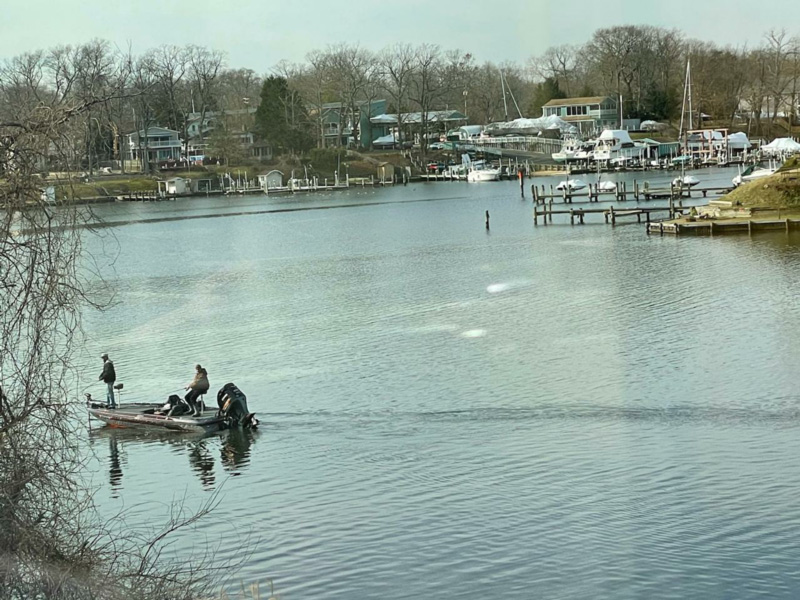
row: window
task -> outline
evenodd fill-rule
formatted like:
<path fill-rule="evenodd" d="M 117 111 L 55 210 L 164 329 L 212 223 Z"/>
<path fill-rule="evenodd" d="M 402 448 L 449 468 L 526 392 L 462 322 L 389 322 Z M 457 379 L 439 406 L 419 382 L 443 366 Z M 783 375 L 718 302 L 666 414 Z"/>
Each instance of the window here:
<path fill-rule="evenodd" d="M 584 115 L 588 114 L 588 105 L 578 105 L 576 106 L 567 106 L 567 113 L 566 111 L 567 116 L 575 116 Z"/>

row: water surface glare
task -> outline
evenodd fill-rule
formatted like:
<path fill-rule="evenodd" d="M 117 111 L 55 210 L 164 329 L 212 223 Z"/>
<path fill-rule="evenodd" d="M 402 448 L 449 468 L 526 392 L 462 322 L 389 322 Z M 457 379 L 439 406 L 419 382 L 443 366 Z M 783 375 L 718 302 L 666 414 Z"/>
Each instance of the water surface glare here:
<path fill-rule="evenodd" d="M 273 579 L 284 598 L 794 598 L 800 596 L 800 421 L 796 366 L 800 342 L 800 234 L 704 238 L 648 237 L 636 223 L 610 227 L 597 215 L 572 228 L 567 217 L 534 228 L 529 193 L 521 200 L 516 181 L 493 184 L 440 183 L 289 198 L 200 198 L 175 202 L 97 206 L 99 218 L 124 224 L 85 234 L 89 250 L 106 256 L 100 268 L 116 290 L 116 304 L 104 314 L 87 313 L 86 384 L 98 394 L 99 353 L 109 351 L 125 386 L 123 401 L 162 399 L 189 380 L 195 362 L 207 367 L 213 389 L 234 380 L 263 421 L 259 432 L 202 438 L 101 430 L 87 433 L 99 505 L 110 516 L 122 509 L 133 525 L 153 525 L 175 497 L 197 507 L 218 491 L 221 506 L 195 530 L 178 536 L 175 551 L 181 559 L 208 541 L 219 560 L 240 556 L 246 535 L 252 548 L 239 575 L 245 581 Z M 709 186 L 728 183 L 735 169 L 698 171 Z M 491 213 L 491 230 L 484 228 L 485 210 Z"/>

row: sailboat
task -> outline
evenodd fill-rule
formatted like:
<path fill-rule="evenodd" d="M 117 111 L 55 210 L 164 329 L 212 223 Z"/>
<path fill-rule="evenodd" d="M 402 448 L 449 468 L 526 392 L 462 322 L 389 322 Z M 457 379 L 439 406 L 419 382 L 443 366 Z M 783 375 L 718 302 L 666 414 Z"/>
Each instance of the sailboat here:
<path fill-rule="evenodd" d="M 687 63 L 685 79 L 681 118 L 679 133 L 679 141 L 683 141 L 683 155 L 673 160 L 673 164 L 680 164 L 681 170 L 681 176 L 673 179 L 672 185 L 679 188 L 690 188 L 699 184 L 700 180 L 693 176 L 685 174 L 686 164 L 692 162 L 692 157 L 688 151 L 688 132 L 693 128 L 692 85 L 690 59 L 687 58 Z M 688 100 L 688 128 L 684 133 L 684 119 L 687 103 Z"/>

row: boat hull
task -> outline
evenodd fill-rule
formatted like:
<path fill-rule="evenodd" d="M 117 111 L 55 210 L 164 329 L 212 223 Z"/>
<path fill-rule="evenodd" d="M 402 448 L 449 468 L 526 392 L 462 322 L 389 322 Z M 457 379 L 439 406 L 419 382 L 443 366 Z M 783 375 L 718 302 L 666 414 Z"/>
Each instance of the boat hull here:
<path fill-rule="evenodd" d="M 188 415 L 170 416 L 154 414 L 154 410 L 162 406 L 158 404 L 123 404 L 115 409 L 109 409 L 104 404 L 93 403 L 87 406 L 89 415 L 112 427 L 162 429 L 183 432 L 211 432 L 218 431 L 228 428 L 225 420 L 213 413 L 209 416 L 192 417 Z"/>
<path fill-rule="evenodd" d="M 467 175 L 467 181 L 472 182 L 500 181 L 500 169 L 487 169 L 485 170 L 478 170 L 470 171 Z"/>

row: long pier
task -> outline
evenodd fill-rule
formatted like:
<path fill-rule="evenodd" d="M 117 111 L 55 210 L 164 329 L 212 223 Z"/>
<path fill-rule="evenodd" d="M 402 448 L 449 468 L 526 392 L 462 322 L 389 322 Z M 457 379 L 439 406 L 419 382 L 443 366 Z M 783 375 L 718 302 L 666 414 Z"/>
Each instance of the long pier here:
<path fill-rule="evenodd" d="M 622 209 L 612 207 L 604 208 L 586 208 L 554 209 L 546 204 L 541 205 L 534 203 L 534 224 L 538 226 L 540 218 L 545 226 L 553 221 L 553 215 L 569 215 L 571 225 L 584 224 L 585 215 L 603 215 L 605 223 L 616 225 L 616 220 L 625 217 L 636 217 L 638 223 L 644 217 L 649 228 L 653 226 L 651 222 L 651 213 L 662 212 L 668 213 L 671 219 L 684 213 L 681 207 L 676 209 L 672 203 L 667 206 L 634 206 Z"/>
<path fill-rule="evenodd" d="M 614 190 L 599 190 L 599 184 L 589 184 L 587 188 L 574 192 L 565 188 L 558 190 L 551 184 L 548 191 L 545 185 L 537 186 L 536 184 L 530 185 L 534 203 L 542 203 L 548 200 L 560 200 L 566 203 L 573 203 L 575 199 L 587 198 L 589 202 L 599 202 L 606 198 L 610 201 L 625 202 L 631 197 L 637 201 L 642 200 L 691 198 L 693 193 L 700 193 L 704 199 L 708 194 L 717 195 L 724 195 L 732 190 L 732 186 L 720 187 L 696 187 L 676 186 L 670 182 L 670 187 L 651 187 L 647 181 L 641 187 L 638 181 L 634 179 L 632 187 L 629 191 L 627 181 L 617 182 Z"/>

